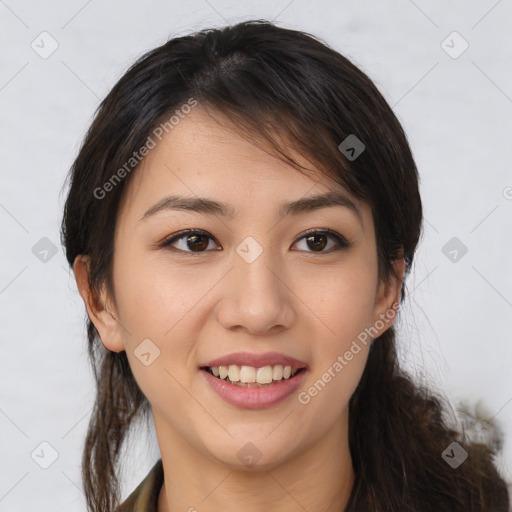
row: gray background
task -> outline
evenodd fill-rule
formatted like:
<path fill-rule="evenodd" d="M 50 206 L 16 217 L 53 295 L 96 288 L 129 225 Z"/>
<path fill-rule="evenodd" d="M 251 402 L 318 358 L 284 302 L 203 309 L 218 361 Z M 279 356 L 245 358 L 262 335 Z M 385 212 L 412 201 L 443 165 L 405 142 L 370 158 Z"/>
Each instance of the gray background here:
<path fill-rule="evenodd" d="M 454 405 L 462 399 L 478 405 L 481 415 L 495 417 L 505 432 L 512 432 L 512 387 L 511 383 L 512 275 L 510 268 L 512 213 L 511 136 L 512 115 L 511 33 L 512 1 L 488 1 L 316 1 L 295 0 L 244 2 L 213 0 L 139 2 L 84 0 L 39 2 L 0 0 L 1 187 L 0 192 L 1 260 L 0 274 L 1 384 L 0 423 L 0 511 L 85 510 L 80 477 L 81 448 L 95 393 L 86 353 L 84 309 L 59 242 L 59 223 L 65 196 L 61 187 L 98 103 L 137 56 L 176 35 L 251 18 L 264 18 L 315 34 L 357 63 L 376 83 L 405 127 L 421 174 L 421 189 L 425 211 L 425 227 L 414 270 L 408 282 L 409 298 L 400 319 L 400 355 L 405 367 L 436 389 L 444 390 Z M 132 438 L 124 472 L 123 497 L 143 478 L 159 454 L 153 431 L 146 436 L 141 428 Z M 499 466 L 512 476 L 512 442 L 508 435 Z M 48 56 L 53 44 L 59 47 Z"/>

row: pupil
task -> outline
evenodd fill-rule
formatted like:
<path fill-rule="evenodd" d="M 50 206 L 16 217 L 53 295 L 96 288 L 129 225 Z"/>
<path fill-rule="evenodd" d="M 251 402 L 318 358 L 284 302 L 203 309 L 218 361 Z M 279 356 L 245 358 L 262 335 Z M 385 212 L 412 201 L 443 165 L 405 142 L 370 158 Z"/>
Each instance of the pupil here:
<path fill-rule="evenodd" d="M 194 245 L 188 245 L 188 247 L 192 250 L 196 252 L 198 252 L 206 248 L 208 244 L 208 242 L 204 236 L 200 235 L 191 235 L 187 237 L 187 244 L 193 243 L 192 244 Z M 201 238 L 203 242 L 201 245 Z"/>
<path fill-rule="evenodd" d="M 307 236 L 307 240 L 308 246 L 312 249 L 314 248 L 322 250 L 326 245 L 326 236 L 323 234 L 316 234 L 308 237 Z M 311 241 L 311 244 L 312 242 L 313 246 L 309 245 Z M 320 242 L 319 239 L 323 239 Z"/>

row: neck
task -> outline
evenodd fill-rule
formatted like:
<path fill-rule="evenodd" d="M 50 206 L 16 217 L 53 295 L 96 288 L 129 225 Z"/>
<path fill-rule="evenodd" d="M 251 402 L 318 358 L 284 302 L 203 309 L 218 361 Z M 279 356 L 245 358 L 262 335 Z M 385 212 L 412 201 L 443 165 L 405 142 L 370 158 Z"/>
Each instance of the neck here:
<path fill-rule="evenodd" d="M 280 464 L 270 465 L 263 469 L 254 468 L 241 470 L 228 467 L 194 449 L 155 416 L 155 425 L 162 457 L 165 479 L 159 498 L 158 512 L 173 512 L 179 510 L 193 512 L 214 512 L 221 510 L 228 512 L 243 510 L 250 512 L 284 512 L 302 510 L 314 510 L 318 512 L 342 512 L 348 503 L 354 480 L 354 475 L 348 442 L 348 411 L 326 435 L 293 457 Z"/>

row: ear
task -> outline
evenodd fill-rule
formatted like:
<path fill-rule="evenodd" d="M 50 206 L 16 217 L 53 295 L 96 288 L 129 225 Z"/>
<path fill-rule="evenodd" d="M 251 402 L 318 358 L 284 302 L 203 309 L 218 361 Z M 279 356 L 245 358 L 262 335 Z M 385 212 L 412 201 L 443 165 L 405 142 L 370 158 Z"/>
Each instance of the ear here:
<path fill-rule="evenodd" d="M 91 290 L 89 282 L 90 258 L 84 255 L 78 255 L 73 264 L 73 269 L 78 290 L 83 300 L 87 310 L 88 316 L 95 326 L 100 336 L 103 345 L 109 350 L 115 352 L 119 352 L 125 349 L 121 334 L 121 327 L 115 315 L 110 310 L 114 310 L 110 303 L 111 302 L 104 284 L 99 293 Z"/>
<path fill-rule="evenodd" d="M 386 282 L 382 280 L 379 282 L 374 311 L 373 325 L 378 334 L 373 338 L 376 338 L 384 333 L 392 325 L 397 314 L 401 296 L 401 292 L 405 268 L 405 261 L 403 256 L 393 261 L 394 272 Z"/>

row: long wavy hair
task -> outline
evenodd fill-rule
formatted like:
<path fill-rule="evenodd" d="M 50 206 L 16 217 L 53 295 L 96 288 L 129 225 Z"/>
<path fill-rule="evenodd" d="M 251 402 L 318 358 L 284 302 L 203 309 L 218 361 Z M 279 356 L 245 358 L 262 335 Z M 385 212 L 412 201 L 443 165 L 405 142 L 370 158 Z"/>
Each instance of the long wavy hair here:
<path fill-rule="evenodd" d="M 318 169 L 371 206 L 375 227 L 380 278 L 386 280 L 393 276 L 392 262 L 403 254 L 408 274 L 421 233 L 422 213 L 417 171 L 404 131 L 391 109 L 370 79 L 345 57 L 308 33 L 281 28 L 262 19 L 216 29 L 209 29 L 173 39 L 142 56 L 118 81 L 97 111 L 68 177 L 70 185 L 62 221 L 62 240 L 70 267 L 81 253 L 90 257 L 89 285 L 95 294 L 104 284 L 113 297 L 112 267 L 114 234 L 119 207 L 125 188 L 139 165 L 130 159 L 148 140 L 168 120 L 193 98 L 201 108 L 223 112 L 241 133 L 304 173 L 306 168 L 296 163 L 281 141 L 285 140 Z M 450 406 L 444 398 L 416 382 L 399 367 L 395 345 L 395 333 L 392 326 L 371 345 L 366 368 L 349 404 L 349 444 L 355 472 L 355 483 L 346 512 L 375 511 L 465 511 L 507 512 L 509 505 L 508 486 L 497 470 L 494 458 L 502 443 L 498 432 L 492 442 L 471 442 L 464 429 L 449 425 L 446 413 Z M 133 423 L 150 412 L 150 404 L 137 385 L 124 352 L 106 351 L 91 320 L 87 318 L 88 346 L 97 385 L 97 395 L 84 446 L 81 472 L 89 512 L 114 512 L 120 501 L 119 469 L 121 447 Z M 468 459 L 455 470 L 443 460 L 442 453 L 455 440 L 468 452 Z M 365 151 L 355 160 L 347 159 L 337 146 L 352 134 L 364 143 Z"/>

